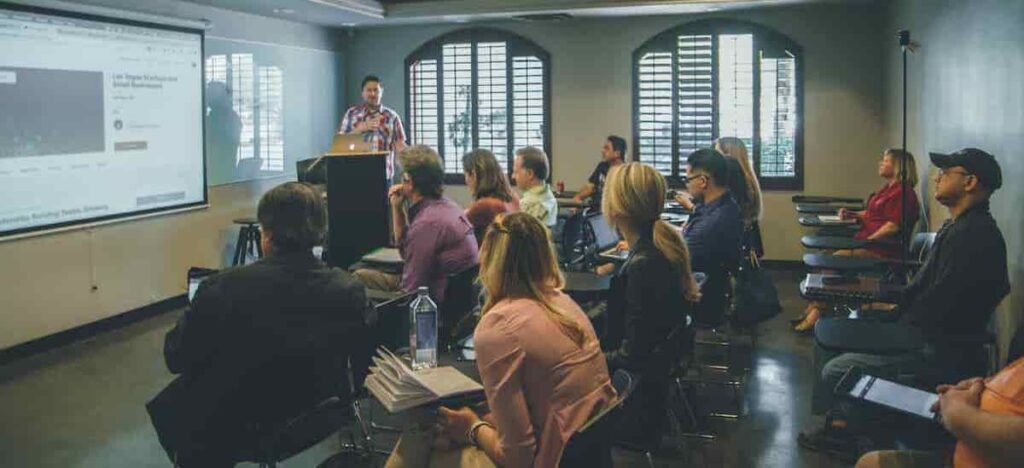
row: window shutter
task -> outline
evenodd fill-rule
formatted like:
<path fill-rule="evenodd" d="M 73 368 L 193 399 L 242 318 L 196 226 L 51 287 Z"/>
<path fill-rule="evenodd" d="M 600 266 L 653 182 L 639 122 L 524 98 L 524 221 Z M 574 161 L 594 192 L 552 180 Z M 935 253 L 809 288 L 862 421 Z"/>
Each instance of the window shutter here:
<path fill-rule="evenodd" d="M 478 141 L 477 147 L 490 150 L 502 166 L 507 161 L 508 149 L 507 121 L 508 117 L 507 86 L 507 44 L 503 42 L 482 42 L 476 44 L 477 70 L 477 97 L 478 115 L 477 119 Z"/>
<path fill-rule="evenodd" d="M 438 100 L 438 61 L 434 59 L 419 60 L 412 64 L 409 71 L 410 81 L 410 107 L 411 141 L 415 144 L 426 145 L 437 149 L 439 141 Z"/>
<path fill-rule="evenodd" d="M 506 31 L 481 28 L 454 31 L 428 42 L 406 57 L 408 96 L 407 106 L 410 137 L 413 143 L 436 147 L 444 162 L 445 178 L 448 183 L 462 183 L 462 160 L 464 154 L 476 148 L 492 151 L 502 169 L 509 171 L 515 148 L 536 146 L 550 153 L 548 137 L 550 113 L 548 98 L 548 54 L 536 44 Z"/>
<path fill-rule="evenodd" d="M 253 158 L 255 154 L 255 142 L 254 121 L 255 113 L 254 102 L 255 98 L 254 79 L 255 73 L 252 54 L 231 54 L 231 68 L 230 73 L 232 77 L 231 84 L 234 110 L 238 113 L 242 123 L 242 127 L 236 162 L 244 159 Z"/>
<path fill-rule="evenodd" d="M 207 83 L 214 81 L 221 82 L 227 84 L 227 55 L 211 55 L 206 60 L 205 70 Z"/>
<path fill-rule="evenodd" d="M 673 123 L 672 96 L 672 52 L 649 52 L 640 57 L 637 78 L 637 113 L 638 134 L 637 149 L 640 161 L 651 165 L 667 176 L 673 175 L 672 128 Z"/>
<path fill-rule="evenodd" d="M 515 149 L 531 146 L 545 148 L 544 73 L 544 64 L 538 57 L 530 56 L 515 56 L 513 60 L 512 68 L 513 72 L 512 80 L 513 100 L 513 143 Z"/>
<path fill-rule="evenodd" d="M 282 70 L 277 67 L 271 66 L 269 67 L 259 67 L 259 87 L 260 91 L 259 108 L 260 121 L 259 130 L 259 144 L 261 161 L 261 171 L 284 171 L 284 163 L 283 100 L 283 89 Z"/>
<path fill-rule="evenodd" d="M 716 137 L 736 137 L 741 139 L 753 155 L 754 119 L 754 69 L 753 34 L 724 34 L 718 36 L 718 68 L 717 72 L 718 84 L 717 92 L 718 110 L 718 129 Z"/>
<path fill-rule="evenodd" d="M 762 55 L 760 77 L 761 85 L 760 108 L 760 137 L 761 141 L 760 162 L 760 176 L 764 178 L 781 177 L 794 177 L 796 173 L 796 129 L 797 125 L 796 102 L 796 59 L 792 57 L 768 58 Z"/>
<path fill-rule="evenodd" d="M 714 79 L 711 35 L 682 35 L 677 38 L 678 70 L 678 129 L 679 135 L 678 149 L 677 174 L 684 174 L 685 158 L 694 151 L 712 146 L 714 137 L 714 100 L 713 91 Z"/>
<path fill-rule="evenodd" d="M 455 43 L 442 46 L 443 70 L 443 105 L 444 139 L 441 146 L 441 151 L 445 172 L 457 174 L 461 173 L 461 157 L 476 146 L 472 138 L 473 107 L 472 96 L 472 48 L 470 43 Z"/>

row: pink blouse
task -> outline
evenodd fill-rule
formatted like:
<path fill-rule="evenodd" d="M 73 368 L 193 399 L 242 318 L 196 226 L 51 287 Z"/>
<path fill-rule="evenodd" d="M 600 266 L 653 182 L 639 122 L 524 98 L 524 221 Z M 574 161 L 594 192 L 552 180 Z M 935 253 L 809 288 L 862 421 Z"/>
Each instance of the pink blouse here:
<path fill-rule="evenodd" d="M 567 441 L 590 417 L 616 399 L 616 393 L 611 384 L 606 362 L 594 330 L 588 318 L 576 303 L 562 292 L 552 297 L 553 304 L 580 323 L 587 337 L 585 347 L 579 348 L 550 317 L 541 304 L 527 299 L 503 300 L 485 314 L 476 328 L 474 340 L 478 367 L 508 467 L 553 467 L 557 465 Z"/>

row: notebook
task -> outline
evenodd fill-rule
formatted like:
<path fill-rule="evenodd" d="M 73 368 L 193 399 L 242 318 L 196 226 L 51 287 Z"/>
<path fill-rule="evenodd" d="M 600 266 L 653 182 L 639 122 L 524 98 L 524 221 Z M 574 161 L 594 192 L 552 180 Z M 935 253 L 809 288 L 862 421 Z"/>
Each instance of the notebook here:
<path fill-rule="evenodd" d="M 855 224 L 857 220 L 853 219 L 843 219 L 837 215 L 818 215 L 818 219 L 824 224 Z"/>
<path fill-rule="evenodd" d="M 387 265 L 402 265 L 404 262 L 397 248 L 378 248 L 363 256 L 361 261 L 368 263 Z"/>
<path fill-rule="evenodd" d="M 394 413 L 446 399 L 454 397 L 466 397 L 477 396 L 482 398 L 484 387 L 453 367 L 448 366 L 414 371 L 406 362 L 382 346 L 373 360 L 374 364 L 370 369 L 370 374 L 366 379 L 364 384 L 368 390 L 389 412 Z"/>

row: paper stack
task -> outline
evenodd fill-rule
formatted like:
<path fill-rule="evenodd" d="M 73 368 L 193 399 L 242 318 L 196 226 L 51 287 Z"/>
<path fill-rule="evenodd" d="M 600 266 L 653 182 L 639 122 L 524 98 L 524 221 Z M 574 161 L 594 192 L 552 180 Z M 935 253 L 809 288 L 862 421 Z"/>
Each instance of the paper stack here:
<path fill-rule="evenodd" d="M 454 396 L 460 396 L 483 391 L 482 386 L 453 367 L 440 367 L 415 371 L 403 360 L 382 346 L 373 358 L 374 366 L 370 368 L 370 374 L 365 381 L 365 385 L 371 394 L 384 405 L 388 411 L 394 413 Z"/>

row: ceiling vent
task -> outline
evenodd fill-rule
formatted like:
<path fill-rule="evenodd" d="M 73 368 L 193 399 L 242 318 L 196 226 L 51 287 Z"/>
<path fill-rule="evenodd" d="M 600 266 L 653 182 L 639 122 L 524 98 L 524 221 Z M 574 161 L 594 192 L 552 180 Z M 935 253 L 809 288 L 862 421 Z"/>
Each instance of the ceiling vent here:
<path fill-rule="evenodd" d="M 515 19 L 530 22 L 556 22 L 563 21 L 573 18 L 569 13 L 546 13 L 544 14 L 531 14 L 519 15 L 512 17 Z"/>

